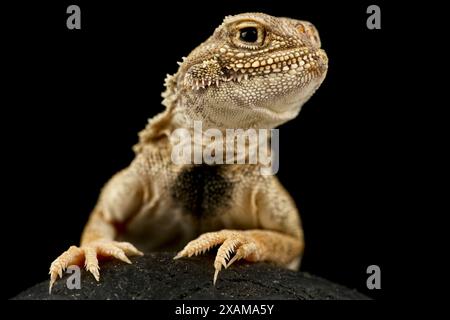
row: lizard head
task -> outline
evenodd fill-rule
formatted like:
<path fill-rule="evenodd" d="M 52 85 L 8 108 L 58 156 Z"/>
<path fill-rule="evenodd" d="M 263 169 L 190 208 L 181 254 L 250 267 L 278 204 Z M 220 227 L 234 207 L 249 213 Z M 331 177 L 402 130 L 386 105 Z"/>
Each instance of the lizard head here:
<path fill-rule="evenodd" d="M 226 17 L 221 25 L 216 29 L 211 37 L 189 54 L 180 65 L 177 75 L 176 88 L 178 99 L 177 105 L 189 119 L 201 121 L 209 127 L 226 128 L 273 128 L 296 117 L 302 106 L 320 85 L 325 78 L 328 62 L 326 54 L 321 48 L 321 42 L 316 28 L 309 22 L 285 18 L 279 18 L 259 13 L 249 13 Z"/>

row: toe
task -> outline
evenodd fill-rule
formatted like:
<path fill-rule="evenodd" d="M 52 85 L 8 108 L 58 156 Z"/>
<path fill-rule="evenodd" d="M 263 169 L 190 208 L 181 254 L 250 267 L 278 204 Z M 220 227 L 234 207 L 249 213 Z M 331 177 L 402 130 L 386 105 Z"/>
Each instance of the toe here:
<path fill-rule="evenodd" d="M 226 268 L 226 261 L 228 260 L 235 249 L 237 247 L 241 244 L 241 240 L 234 238 L 230 239 L 225 240 L 218 250 L 215 261 L 215 265 L 221 265 Z"/>
<path fill-rule="evenodd" d="M 183 249 L 182 251 L 178 252 L 174 257 L 173 259 L 179 259 L 185 256 L 185 253 Z"/>
<path fill-rule="evenodd" d="M 140 256 L 145 255 L 133 245 L 131 243 L 125 242 L 113 242 L 115 246 L 121 249 L 128 255 L 136 255 Z"/>
<path fill-rule="evenodd" d="M 235 249 L 235 248 L 240 246 L 241 242 L 239 238 L 232 238 L 224 241 L 222 245 L 220 247 L 217 253 L 214 264 L 215 270 L 213 281 L 214 286 L 215 285 L 218 275 L 222 268 L 223 267 L 227 267 L 227 260 L 228 260 Z"/>
<path fill-rule="evenodd" d="M 58 276 L 58 273 L 56 272 L 50 272 L 50 277 L 49 290 L 49 294 L 51 294 L 51 291 L 54 284 L 55 283 Z"/>
<path fill-rule="evenodd" d="M 85 267 L 87 271 L 91 272 L 94 277 L 98 282 L 100 278 L 99 268 L 100 270 L 99 265 L 97 257 L 97 252 L 95 248 L 91 247 L 87 247 L 84 249 L 85 253 Z"/>
<path fill-rule="evenodd" d="M 200 254 L 204 253 L 213 247 L 222 243 L 227 239 L 227 234 L 221 231 L 217 232 L 211 232 L 203 234 L 196 239 L 191 241 L 185 246 L 183 250 L 178 253 L 173 259 L 178 259 L 182 257 L 189 257 Z"/>
<path fill-rule="evenodd" d="M 241 259 L 248 259 L 252 257 L 255 254 L 256 250 L 256 246 L 255 244 L 250 242 L 251 243 L 246 243 L 241 246 L 236 250 L 236 254 L 235 255 L 228 263 L 226 267 L 227 268 L 235 262 Z"/>
<path fill-rule="evenodd" d="M 111 256 L 124 262 L 131 264 L 131 262 L 126 255 L 123 250 L 110 243 L 106 243 L 108 244 L 103 244 L 99 246 L 97 250 L 102 254 L 106 256 Z"/>

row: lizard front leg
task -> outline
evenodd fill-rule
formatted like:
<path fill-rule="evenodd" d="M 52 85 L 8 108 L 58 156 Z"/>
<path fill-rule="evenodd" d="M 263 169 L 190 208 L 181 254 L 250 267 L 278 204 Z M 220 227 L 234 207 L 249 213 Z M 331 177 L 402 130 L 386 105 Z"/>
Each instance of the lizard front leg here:
<path fill-rule="evenodd" d="M 91 215 L 82 235 L 80 246 L 72 246 L 52 262 L 49 273 L 50 277 L 49 291 L 50 293 L 53 285 L 58 277 L 62 277 L 64 270 L 71 265 L 84 265 L 87 270 L 92 273 L 96 280 L 99 281 L 100 275 L 98 257 L 112 257 L 118 259 L 127 263 L 131 263 L 127 256 L 144 254 L 129 243 L 114 241 L 117 235 L 116 224 L 125 224 L 127 220 L 139 211 L 143 204 L 149 196 L 147 190 L 135 173 L 128 169 L 120 172 L 111 179 L 102 191 L 98 204 Z"/>
<path fill-rule="evenodd" d="M 231 230 L 225 229 L 220 231 L 205 233 L 189 243 L 176 255 L 175 259 L 201 254 L 215 246 L 220 245 L 214 263 L 215 271 L 212 284 L 216 283 L 218 274 L 223 267 L 227 268 L 236 261 L 242 259 L 253 262 L 266 261 L 291 269 L 298 269 L 304 246 L 303 235 L 298 212 L 293 201 L 275 177 L 268 178 L 257 192 L 254 209 L 259 219 L 260 229 L 242 230 Z"/>

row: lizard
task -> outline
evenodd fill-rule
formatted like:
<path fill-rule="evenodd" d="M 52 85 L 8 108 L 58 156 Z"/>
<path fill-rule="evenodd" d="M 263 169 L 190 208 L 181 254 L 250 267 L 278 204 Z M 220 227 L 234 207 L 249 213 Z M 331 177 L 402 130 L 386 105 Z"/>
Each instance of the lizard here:
<path fill-rule="evenodd" d="M 173 259 L 185 258 L 201 254 L 214 247 L 218 247 L 214 262 L 214 286 L 220 271 L 241 259 L 251 262 L 264 261 L 297 271 L 304 251 L 304 235 L 299 213 L 294 201 L 275 175 L 261 175 L 258 164 L 232 164 L 214 165 L 176 164 L 170 159 L 173 148 L 172 132 L 180 128 L 193 129 L 192 121 L 201 121 L 204 128 L 216 128 L 223 131 L 229 128 L 275 128 L 297 116 L 305 102 L 314 94 L 325 78 L 328 67 L 328 57 L 322 48 L 318 31 L 312 23 L 302 20 L 272 16 L 262 13 L 244 13 L 226 17 L 209 38 L 184 58 L 175 74 L 166 77 L 162 103 L 166 109 L 153 117 L 139 134 L 139 141 L 134 147 L 135 157 L 130 165 L 113 176 L 105 185 L 82 233 L 80 246 L 73 245 L 51 263 L 49 290 L 69 265 L 83 265 L 99 282 L 100 276 L 99 258 L 115 258 L 130 264 L 129 256 L 143 255 L 143 251 L 173 250 L 178 252 Z"/>

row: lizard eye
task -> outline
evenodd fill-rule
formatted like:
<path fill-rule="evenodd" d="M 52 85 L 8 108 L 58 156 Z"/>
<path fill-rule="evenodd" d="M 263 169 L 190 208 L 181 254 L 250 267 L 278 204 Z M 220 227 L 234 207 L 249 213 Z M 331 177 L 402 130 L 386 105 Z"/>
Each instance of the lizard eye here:
<path fill-rule="evenodd" d="M 240 40 L 251 43 L 255 43 L 258 39 L 258 30 L 254 27 L 245 27 L 247 28 L 242 28 L 240 31 Z"/>
<path fill-rule="evenodd" d="M 233 40 L 235 44 L 241 47 L 251 49 L 255 49 L 263 45 L 265 41 L 266 34 L 265 29 L 261 25 L 251 21 L 242 22 L 236 26 L 236 32 Z"/>

